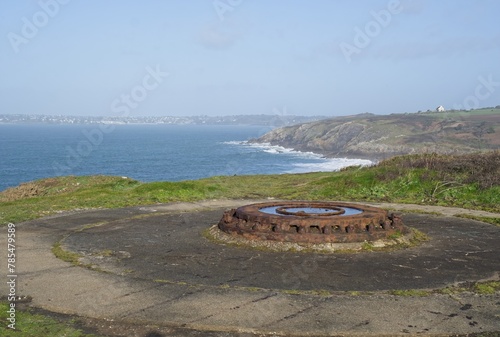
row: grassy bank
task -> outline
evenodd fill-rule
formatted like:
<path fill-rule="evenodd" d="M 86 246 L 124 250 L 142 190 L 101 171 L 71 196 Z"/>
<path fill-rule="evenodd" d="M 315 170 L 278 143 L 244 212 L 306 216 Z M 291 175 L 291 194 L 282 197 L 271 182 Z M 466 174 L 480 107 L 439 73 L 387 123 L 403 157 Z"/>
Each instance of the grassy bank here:
<path fill-rule="evenodd" d="M 280 175 L 214 177 L 195 181 L 142 183 L 128 178 L 101 176 L 50 178 L 24 184 L 0 193 L 0 224 L 15 223 L 71 209 L 110 208 L 180 201 L 194 201 L 210 199 L 240 199 L 268 198 L 318 200 L 343 200 L 412 203 L 430 205 L 454 206 L 500 212 L 500 151 L 488 153 L 455 157 L 431 154 L 396 157 L 371 167 L 350 167 L 339 172 Z M 24 310 L 18 311 L 16 332 L 0 328 L 0 336 L 90 336 L 80 329 L 81 324 L 76 320 L 59 319 Z M 481 294 L 491 294 L 497 292 L 500 286 L 498 281 L 441 289 L 438 293 L 452 294 L 466 291 Z M 432 292 L 417 290 L 394 290 L 392 294 L 398 296 L 429 296 Z M 6 321 L 7 303 L 0 301 L 1 320 Z M 498 219 L 486 219 L 495 225 L 500 223 Z M 71 261 L 74 257 L 66 255 L 65 259 Z M 61 247 L 55 246 L 55 251 Z"/>
<path fill-rule="evenodd" d="M 2 322 L 2 326 L 0 329 L 0 336 L 11 337 L 31 337 L 54 336 L 77 337 L 99 337 L 98 335 L 86 333 L 78 328 L 77 320 L 62 321 L 62 319 L 58 319 L 45 315 L 35 313 L 28 309 L 24 310 L 16 310 L 15 325 L 13 325 L 14 329 L 7 327 L 9 317 L 8 308 L 10 310 L 9 303 L 0 300 L 0 319 Z"/>
<path fill-rule="evenodd" d="M 338 172 L 298 174 L 213 177 L 194 181 L 142 183 L 128 178 L 103 176 L 63 177 L 45 179 L 24 184 L 0 193 L 0 224 L 11 222 L 18 222 L 73 209 L 110 208 L 180 201 L 195 201 L 211 199 L 241 199 L 270 198 L 316 200 L 341 200 L 409 203 L 432 205 L 452 206 L 500 212 L 500 151 L 481 154 L 450 156 L 431 154 L 403 156 L 392 158 L 371 167 L 351 167 Z"/>

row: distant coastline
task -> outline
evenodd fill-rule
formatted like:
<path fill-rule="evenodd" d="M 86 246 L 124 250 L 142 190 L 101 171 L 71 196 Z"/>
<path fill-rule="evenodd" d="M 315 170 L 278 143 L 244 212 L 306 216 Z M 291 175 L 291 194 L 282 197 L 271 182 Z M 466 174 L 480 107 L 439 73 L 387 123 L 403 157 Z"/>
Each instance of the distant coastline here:
<path fill-rule="evenodd" d="M 329 117 L 323 116 L 305 116 L 283 115 L 245 115 L 211 116 L 204 115 L 194 116 L 129 116 L 125 117 L 117 116 L 74 116 L 52 115 L 46 115 L 4 114 L 0 114 L 0 124 L 100 124 L 113 124 L 117 125 L 134 124 L 150 124 L 173 125 L 249 125 L 279 127 L 321 120 Z"/>

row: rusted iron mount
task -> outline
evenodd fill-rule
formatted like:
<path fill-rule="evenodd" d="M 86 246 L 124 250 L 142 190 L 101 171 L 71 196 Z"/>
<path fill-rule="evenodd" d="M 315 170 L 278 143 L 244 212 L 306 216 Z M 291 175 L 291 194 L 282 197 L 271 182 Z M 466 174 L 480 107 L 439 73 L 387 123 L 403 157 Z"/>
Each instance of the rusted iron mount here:
<path fill-rule="evenodd" d="M 252 204 L 225 211 L 218 225 L 219 229 L 233 235 L 239 235 L 251 240 L 271 240 L 284 242 L 321 243 L 342 243 L 372 241 L 387 238 L 396 234 L 408 234 L 408 230 L 403 224 L 402 219 L 393 213 L 389 215 L 387 211 L 374 207 L 350 203 L 334 202 L 313 202 L 296 201 L 292 202 L 276 202 Z M 268 209 L 274 209 L 274 214 L 268 213 Z"/>

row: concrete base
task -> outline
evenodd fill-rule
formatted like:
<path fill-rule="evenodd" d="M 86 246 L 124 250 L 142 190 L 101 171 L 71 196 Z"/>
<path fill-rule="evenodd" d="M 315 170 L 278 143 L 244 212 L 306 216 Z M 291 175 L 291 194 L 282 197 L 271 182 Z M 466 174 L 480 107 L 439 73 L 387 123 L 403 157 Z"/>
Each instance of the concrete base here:
<path fill-rule="evenodd" d="M 175 328 L 179 336 L 193 335 L 191 331 L 218 331 L 225 336 L 257 333 L 292 336 L 399 336 L 417 335 L 439 336 L 500 331 L 500 294 L 480 295 L 464 292 L 452 295 L 434 294 L 424 297 L 391 296 L 387 291 L 399 289 L 433 289 L 463 282 L 499 278 L 500 227 L 465 219 L 431 215 L 403 214 L 404 223 L 429 235 L 431 239 L 418 247 L 388 252 L 364 252 L 352 254 L 316 254 L 268 252 L 216 244 L 200 234 L 218 221 L 223 209 L 257 201 L 218 201 L 203 203 L 163 205 L 73 213 L 17 224 L 17 294 L 32 297 L 32 306 L 58 312 L 118 322 Z M 101 271 L 77 267 L 55 258 L 51 252 L 52 245 L 59 240 L 65 248 L 83 255 L 82 262 L 91 264 Z M 6 283 L 1 283 L 0 292 L 7 293 Z M 4 239 L 0 249 L 6 250 Z"/>

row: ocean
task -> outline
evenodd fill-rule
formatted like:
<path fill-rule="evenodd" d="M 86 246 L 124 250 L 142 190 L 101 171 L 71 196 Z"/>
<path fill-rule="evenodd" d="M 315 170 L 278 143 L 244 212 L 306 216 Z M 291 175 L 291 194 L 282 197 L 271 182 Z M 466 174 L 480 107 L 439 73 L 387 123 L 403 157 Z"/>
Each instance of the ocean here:
<path fill-rule="evenodd" d="M 248 140 L 258 137 L 269 131 L 270 127 L 254 126 L 171 125 L 138 124 L 134 125 L 79 125 L 63 124 L 59 125 L 43 124 L 0 124 L 0 191 L 26 182 L 44 178 L 65 175 L 107 175 L 124 176 L 145 182 L 158 181 L 174 181 L 189 180 L 222 175 L 275 174 L 321 171 L 334 171 L 346 166 L 371 164 L 368 160 L 337 158 L 325 158 L 320 154 L 300 152 L 267 144 L 250 144 Z"/>

